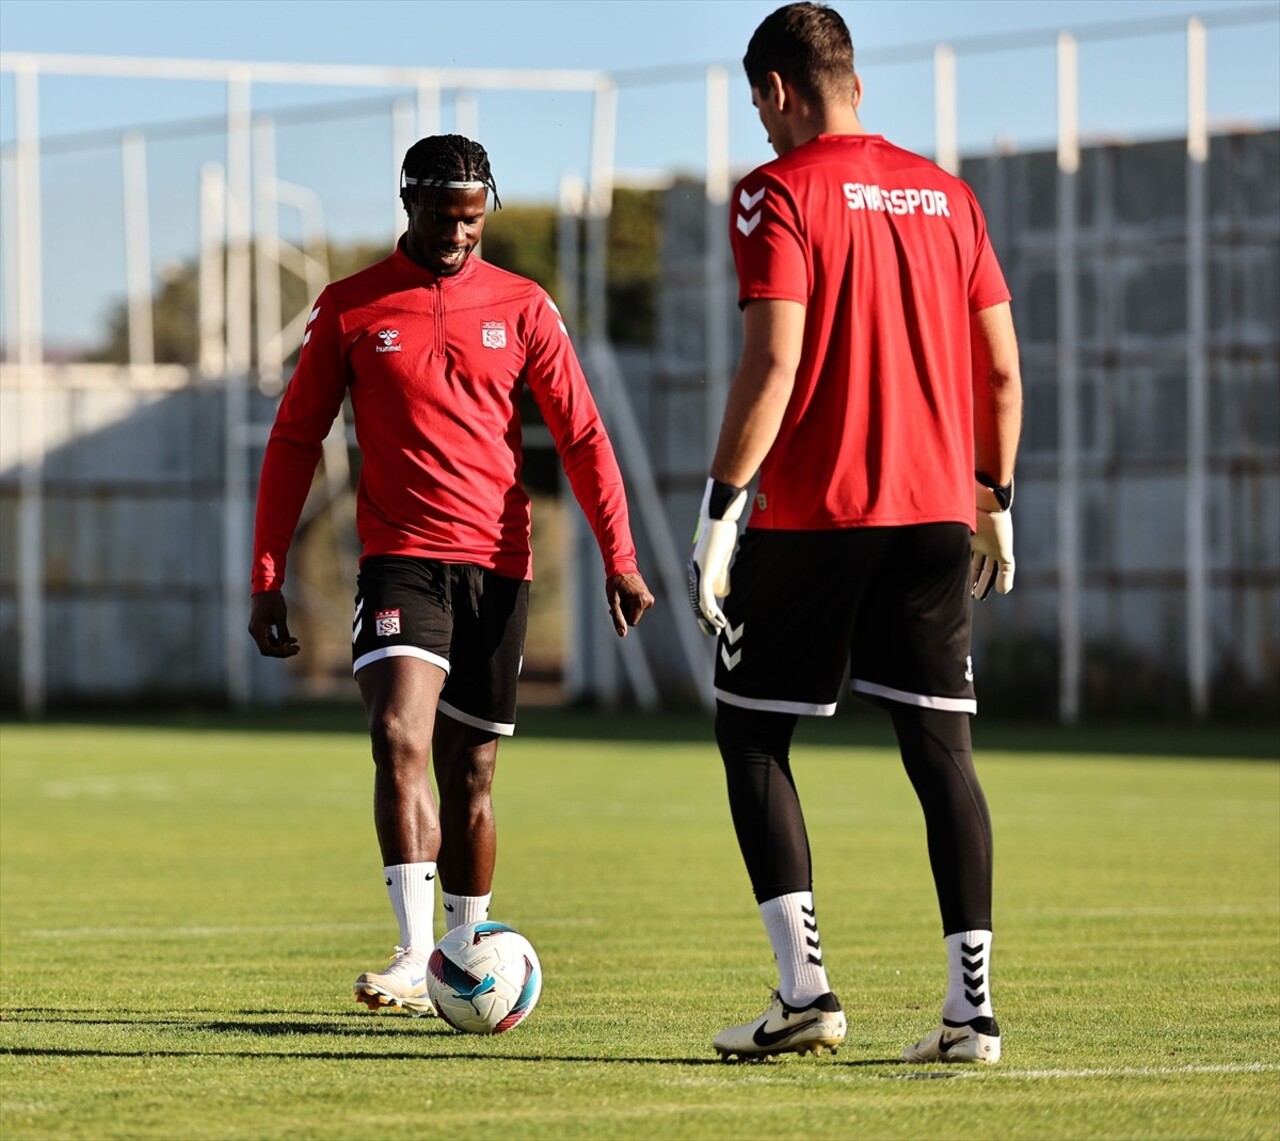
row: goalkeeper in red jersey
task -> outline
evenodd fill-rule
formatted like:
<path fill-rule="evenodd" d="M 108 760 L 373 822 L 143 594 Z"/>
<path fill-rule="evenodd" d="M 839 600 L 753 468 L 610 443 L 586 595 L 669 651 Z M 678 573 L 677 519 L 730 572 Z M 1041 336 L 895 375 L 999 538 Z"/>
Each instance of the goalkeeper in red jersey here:
<path fill-rule="evenodd" d="M 753 34 L 743 61 L 755 106 L 777 157 L 740 179 L 731 202 L 731 231 L 744 333 L 741 361 L 730 390 L 690 563 L 690 596 L 699 625 L 718 639 L 715 673 L 716 724 L 735 832 L 780 974 L 777 990 L 764 1014 L 716 1034 L 712 1045 L 725 1058 L 835 1049 L 846 1035 L 846 1015 L 828 980 L 814 901 L 811 852 L 789 753 L 798 717 L 832 715 L 846 671 L 853 693 L 889 711 L 906 770 L 921 803 L 945 943 L 948 982 L 937 1027 L 902 1054 L 907 1061 L 996 1062 L 1002 1043 L 991 1000 L 992 838 L 987 804 L 972 761 L 969 719 L 976 709 L 970 653 L 971 597 L 1010 591 L 1014 575 L 1011 502 L 1022 405 L 1020 371 L 1010 297 L 977 200 L 963 181 L 861 126 L 861 90 L 848 29 L 834 8 L 797 2 L 768 15 Z"/>
<path fill-rule="evenodd" d="M 399 925 L 399 944 L 388 968 L 356 979 L 355 997 L 373 1010 L 385 1005 L 431 1014 L 425 983 L 427 958 L 434 944 L 435 879 L 439 868 L 446 929 L 487 918 L 497 848 L 491 793 L 499 738 L 514 733 L 531 573 L 530 504 L 522 486 L 520 394 L 527 386 L 544 417 L 576 498 L 594 531 L 604 561 L 605 597 L 620 638 L 655 602 L 638 569 L 621 475 L 608 437 L 556 306 L 541 286 L 473 256 L 483 230 L 489 195 L 500 205 L 487 154 L 480 144 L 456 134 L 422 138 L 404 156 L 401 195 L 408 218 L 407 232 L 390 257 L 323 290 L 310 316 L 297 367 L 281 402 L 265 453 L 256 511 L 250 633 L 263 656 L 290 657 L 300 649 L 288 630 L 284 584 L 286 557 L 328 431 L 348 395 L 361 456 L 356 522 L 362 548 L 352 627 L 353 671 L 367 712 L 374 764 L 374 818 L 388 894 Z M 434 767 L 440 806 L 432 795 L 428 767 Z"/>

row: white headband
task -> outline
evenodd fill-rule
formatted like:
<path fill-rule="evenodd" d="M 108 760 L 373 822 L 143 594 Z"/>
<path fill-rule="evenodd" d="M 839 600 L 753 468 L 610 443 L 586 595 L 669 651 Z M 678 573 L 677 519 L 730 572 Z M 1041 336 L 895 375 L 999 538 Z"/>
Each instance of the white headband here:
<path fill-rule="evenodd" d="M 450 189 L 458 189 L 463 190 L 488 188 L 488 184 L 482 181 L 476 180 L 463 181 L 449 180 L 417 179 L 404 175 L 404 182 L 406 186 L 415 186 L 422 185 Z"/>

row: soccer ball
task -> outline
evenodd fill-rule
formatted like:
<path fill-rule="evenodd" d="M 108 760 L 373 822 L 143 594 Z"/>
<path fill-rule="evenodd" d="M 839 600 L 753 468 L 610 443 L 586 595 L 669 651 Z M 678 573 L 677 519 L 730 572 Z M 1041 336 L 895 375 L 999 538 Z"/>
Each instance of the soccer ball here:
<path fill-rule="evenodd" d="M 525 1019 L 535 1006 L 541 992 L 542 974 L 538 958 L 529 940 L 512 928 L 500 922 L 483 921 L 451 929 L 439 942 L 429 957 L 427 984 L 429 996 L 441 1018 L 456 1030 L 480 1034 L 497 1034 L 511 1029 Z"/>

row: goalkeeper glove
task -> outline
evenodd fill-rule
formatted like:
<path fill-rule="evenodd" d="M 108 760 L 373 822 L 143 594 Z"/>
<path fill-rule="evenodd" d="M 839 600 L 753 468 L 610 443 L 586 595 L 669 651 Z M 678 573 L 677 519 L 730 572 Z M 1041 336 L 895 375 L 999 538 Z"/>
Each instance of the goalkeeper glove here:
<path fill-rule="evenodd" d="M 705 634 L 714 636 L 728 624 L 717 600 L 729 594 L 729 567 L 737 541 L 738 525 L 747 497 L 747 491 L 709 477 L 703 497 L 693 550 L 687 566 L 689 599 L 699 626 Z"/>
<path fill-rule="evenodd" d="M 977 475 L 977 530 L 972 539 L 972 596 L 980 600 L 987 598 L 993 586 L 998 594 L 1008 594 L 1012 589 L 1015 570 L 1013 543 L 1013 528 L 1010 508 L 1013 500 L 1013 482 L 999 487 L 990 477 L 980 471 Z"/>

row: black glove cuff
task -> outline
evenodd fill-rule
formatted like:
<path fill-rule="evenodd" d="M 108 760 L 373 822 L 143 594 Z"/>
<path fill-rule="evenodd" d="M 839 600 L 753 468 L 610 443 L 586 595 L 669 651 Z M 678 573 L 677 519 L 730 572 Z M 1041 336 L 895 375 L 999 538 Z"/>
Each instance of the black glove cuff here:
<path fill-rule="evenodd" d="M 710 490 L 708 498 L 708 517 L 715 520 L 722 520 L 734 498 L 741 494 L 745 490 L 710 477 Z"/>
<path fill-rule="evenodd" d="M 1012 478 L 1007 485 L 998 485 L 994 479 L 985 472 L 977 471 L 975 477 L 977 482 L 991 490 L 1001 511 L 1006 511 L 1010 509 L 1014 494 L 1014 482 Z"/>

